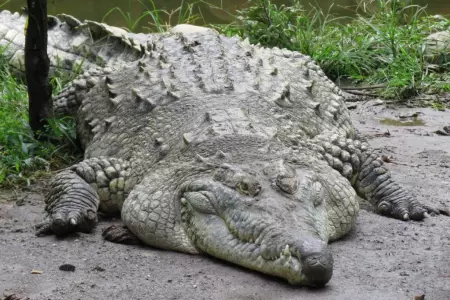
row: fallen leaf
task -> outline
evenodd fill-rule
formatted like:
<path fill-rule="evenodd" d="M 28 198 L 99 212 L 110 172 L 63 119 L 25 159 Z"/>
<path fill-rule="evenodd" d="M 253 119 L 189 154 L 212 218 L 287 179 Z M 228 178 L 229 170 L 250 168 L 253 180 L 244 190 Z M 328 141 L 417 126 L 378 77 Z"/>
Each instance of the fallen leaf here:
<path fill-rule="evenodd" d="M 43 272 L 42 271 L 33 269 L 31 272 L 31 274 L 42 274 Z"/>

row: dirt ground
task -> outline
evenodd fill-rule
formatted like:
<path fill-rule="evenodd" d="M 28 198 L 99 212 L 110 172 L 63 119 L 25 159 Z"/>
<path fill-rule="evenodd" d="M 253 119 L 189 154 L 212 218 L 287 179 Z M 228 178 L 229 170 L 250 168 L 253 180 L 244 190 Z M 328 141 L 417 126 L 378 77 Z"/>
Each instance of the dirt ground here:
<path fill-rule="evenodd" d="M 431 217 L 422 222 L 404 222 L 383 217 L 365 210 L 361 211 L 356 229 L 344 239 L 331 244 L 335 260 L 335 269 L 332 281 L 323 289 L 315 289 L 292 287 L 282 281 L 250 271 L 203 256 L 194 256 L 139 246 L 118 245 L 103 241 L 101 237 L 101 230 L 115 221 L 101 222 L 93 234 L 80 234 L 61 239 L 51 236 L 40 238 L 34 237 L 33 225 L 40 220 L 43 209 L 43 195 L 39 185 L 19 195 L 0 190 L 0 297 L 14 294 L 31 299 L 231 299 L 304 299 L 337 300 L 341 299 L 364 300 L 412 299 L 423 294 L 427 300 L 450 300 L 450 217 L 443 216 Z M 432 133 L 450 124 L 450 113 L 424 109 L 389 109 L 375 101 L 359 104 L 352 112 L 355 126 L 370 139 L 371 145 L 381 153 L 393 157 L 390 167 L 395 178 L 414 193 L 423 203 L 436 207 L 450 207 L 450 136 L 442 136 Z M 420 111 L 419 118 L 425 122 L 425 126 L 388 126 L 380 124 L 381 119 L 408 115 Z M 76 268 L 74 272 L 58 270 L 61 264 L 73 264 Z M 42 274 L 32 274 L 32 270 L 39 270 Z M 385 136 L 388 130 L 391 136 Z"/>

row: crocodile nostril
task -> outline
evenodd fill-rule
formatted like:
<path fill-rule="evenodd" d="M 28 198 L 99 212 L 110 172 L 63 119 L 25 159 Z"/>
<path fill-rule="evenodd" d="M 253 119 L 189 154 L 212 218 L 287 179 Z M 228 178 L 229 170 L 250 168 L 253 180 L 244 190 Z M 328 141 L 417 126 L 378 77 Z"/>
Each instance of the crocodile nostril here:
<path fill-rule="evenodd" d="M 242 193 L 246 195 L 252 196 L 256 196 L 260 193 L 261 189 L 261 185 L 257 181 L 250 178 L 245 178 L 241 180 L 236 184 L 236 186 L 237 190 Z"/>

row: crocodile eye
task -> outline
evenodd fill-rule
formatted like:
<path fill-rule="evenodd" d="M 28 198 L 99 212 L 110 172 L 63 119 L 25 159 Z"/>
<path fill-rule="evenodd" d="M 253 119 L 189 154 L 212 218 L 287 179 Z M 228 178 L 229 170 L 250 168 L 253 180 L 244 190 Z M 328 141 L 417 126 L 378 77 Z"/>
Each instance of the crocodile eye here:
<path fill-rule="evenodd" d="M 246 179 L 239 181 L 236 185 L 236 189 L 241 193 L 245 195 L 251 196 L 255 196 L 258 195 L 261 189 L 261 186 L 258 182 L 254 181 L 244 180 Z"/>
<path fill-rule="evenodd" d="M 296 177 L 287 177 L 284 175 L 278 175 L 276 179 L 276 184 L 278 188 L 287 193 L 293 195 L 298 189 L 298 182 Z"/>
<path fill-rule="evenodd" d="M 244 182 L 238 182 L 237 185 L 237 190 L 243 193 L 244 194 L 248 194 L 248 184 Z"/>

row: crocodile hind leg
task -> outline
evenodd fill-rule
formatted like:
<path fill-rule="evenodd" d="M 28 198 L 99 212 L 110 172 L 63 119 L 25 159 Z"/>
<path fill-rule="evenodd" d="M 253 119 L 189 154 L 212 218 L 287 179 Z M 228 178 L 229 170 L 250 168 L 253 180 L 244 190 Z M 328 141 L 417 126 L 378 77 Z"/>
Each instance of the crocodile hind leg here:
<path fill-rule="evenodd" d="M 406 220 L 410 219 L 417 220 L 421 220 L 429 213 L 436 213 L 437 211 L 429 207 L 423 205 L 405 189 L 395 181 L 379 155 L 369 148 L 367 142 L 356 139 L 348 139 L 334 135 L 329 136 L 322 136 L 316 137 L 313 143 L 309 145 L 322 154 L 323 158 L 335 169 L 350 180 L 357 193 L 362 197 L 370 202 L 379 213 L 399 219 Z"/>
<path fill-rule="evenodd" d="M 64 235 L 73 232 L 89 232 L 94 228 L 97 223 L 97 211 L 99 210 L 108 215 L 118 214 L 120 212 L 125 195 L 125 182 L 129 176 L 128 168 L 128 164 L 120 159 L 110 158 L 94 158 L 85 160 L 62 172 L 56 175 L 51 184 L 51 189 L 46 197 L 45 216 L 44 221 L 36 225 L 37 235 L 43 235 L 53 233 L 57 235 Z"/>

